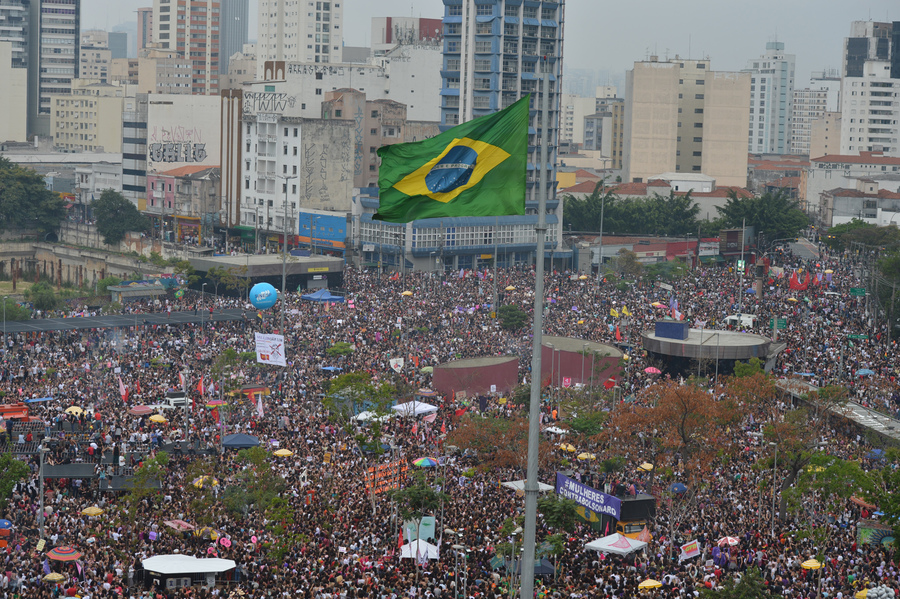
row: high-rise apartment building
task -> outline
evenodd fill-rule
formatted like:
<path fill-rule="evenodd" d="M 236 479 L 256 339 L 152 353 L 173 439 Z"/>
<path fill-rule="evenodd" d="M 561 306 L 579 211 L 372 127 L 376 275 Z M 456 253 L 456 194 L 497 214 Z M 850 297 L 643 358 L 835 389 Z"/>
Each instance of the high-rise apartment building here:
<path fill-rule="evenodd" d="M 86 152 L 102 152 L 117 153 L 122 151 L 122 116 L 126 98 L 134 99 L 134 86 L 126 84 L 120 85 L 112 85 L 84 79 L 76 79 L 70 94 L 51 96 L 51 125 L 54 147 L 61 151 L 73 153 Z"/>
<path fill-rule="evenodd" d="M 258 0 L 258 21 L 257 44 L 258 73 L 262 74 L 264 63 L 268 61 L 297 61 L 313 63 L 342 63 L 343 1 L 301 0 Z"/>
<path fill-rule="evenodd" d="M 219 56 L 221 4 L 220 0 L 154 0 L 153 13 L 153 39 L 158 48 L 175 51 L 182 57 L 191 60 L 191 93 L 197 95 L 218 94 Z"/>
<path fill-rule="evenodd" d="M 229 60 L 231 56 L 242 51 L 244 44 L 248 43 L 249 25 L 249 0 L 220 0 L 221 8 L 219 39 L 219 75 L 227 74 L 229 70 Z"/>
<path fill-rule="evenodd" d="M 136 47 L 137 53 L 146 48 L 153 42 L 153 7 L 143 7 L 137 9 L 137 38 Z"/>
<path fill-rule="evenodd" d="M 845 39 L 840 107 L 841 113 L 840 155 L 855 155 L 864 152 L 881 152 L 887 156 L 900 156 L 900 108 L 895 100 L 900 92 L 900 37 L 893 34 L 900 32 L 900 22 L 880 23 L 868 21 L 851 23 L 851 37 Z"/>
<path fill-rule="evenodd" d="M 624 112 L 623 180 L 645 182 L 654 176 L 670 172 L 701 173 L 714 178 L 719 186 L 746 186 L 748 157 L 746 124 L 749 120 L 751 73 L 711 72 L 709 60 L 679 59 L 662 62 L 652 55 L 649 61 L 636 62 L 633 69 L 627 72 Z"/>
<path fill-rule="evenodd" d="M 520 255 L 511 256 L 511 263 L 534 260 L 534 248 L 520 243 L 529 238 L 523 233 L 535 224 L 543 165 L 540 158 L 542 140 L 546 139 L 548 146 L 547 208 L 548 248 L 558 248 L 562 229 L 562 206 L 556 198 L 556 161 L 559 133 L 563 43 L 564 2 L 508 0 L 443 0 L 445 10 L 443 18 L 444 54 L 441 117 L 442 127 L 447 128 L 508 107 L 527 94 L 531 94 L 531 105 L 526 205 L 526 217 L 499 218 L 501 244 L 520 245 Z M 541 121 L 542 79 L 544 71 L 549 73 L 549 127 Z M 473 256 L 459 255 L 455 259 L 474 266 Z M 485 221 L 486 231 L 493 236 L 493 224 Z"/>
<path fill-rule="evenodd" d="M 853 21 L 851 25 L 850 36 L 844 40 L 842 68 L 841 74 L 843 78 L 858 78 L 864 76 L 864 66 L 867 61 L 888 61 L 888 75 L 892 75 L 896 78 L 900 78 L 900 56 L 891 53 L 891 43 L 897 31 L 894 23 L 886 22 L 862 21 Z"/>
<path fill-rule="evenodd" d="M 27 113 L 27 69 L 15 66 L 16 59 L 13 52 L 14 44 L 10 41 L 0 41 L 0 80 L 4 81 L 0 89 L 0 106 L 4 107 L 0 115 L 0 140 L 7 141 L 25 141 L 27 137 L 26 125 Z"/>
<path fill-rule="evenodd" d="M 72 80 L 78 77 L 80 48 L 80 16 L 81 0 L 33 0 L 30 5 L 29 26 L 28 73 L 29 95 L 28 105 L 29 109 L 28 127 L 29 133 L 45 136 L 50 135 L 51 94 L 68 94 L 71 90 Z"/>
<path fill-rule="evenodd" d="M 790 145 L 791 120 L 795 67 L 795 55 L 785 53 L 783 42 L 767 42 L 765 54 L 748 62 L 744 72 L 750 73 L 750 109 L 748 133 L 748 152 L 762 154 L 768 153 L 781 154 L 788 153 Z"/>
<path fill-rule="evenodd" d="M 838 111 L 840 95 L 840 79 L 835 71 L 830 73 L 822 72 L 814 72 L 811 77 L 809 87 L 794 90 L 793 99 L 790 144 L 790 153 L 799 155 L 816 156 L 811 155 L 811 134 L 813 123 L 818 119 L 824 118 L 826 113 Z"/>

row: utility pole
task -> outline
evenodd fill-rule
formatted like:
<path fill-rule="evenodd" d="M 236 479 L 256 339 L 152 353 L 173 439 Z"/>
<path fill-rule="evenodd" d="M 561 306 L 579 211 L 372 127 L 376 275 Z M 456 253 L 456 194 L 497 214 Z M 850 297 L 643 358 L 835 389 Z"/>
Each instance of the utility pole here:
<path fill-rule="evenodd" d="M 286 289 L 286 263 L 287 247 L 288 225 L 288 181 L 298 178 L 296 175 L 283 175 L 284 183 L 284 200 L 283 229 L 282 260 L 282 273 L 281 298 L 280 325 L 281 335 L 285 334 Z"/>
<path fill-rule="evenodd" d="M 744 290 L 743 285 L 744 261 L 745 233 L 745 219 L 742 219 L 742 226 L 741 249 L 740 267 L 739 294 L 738 326 L 742 326 L 742 311 Z"/>
<path fill-rule="evenodd" d="M 493 257 L 494 260 L 493 287 L 492 312 L 494 313 L 494 317 L 498 318 L 498 258 L 497 254 L 498 250 L 497 236 L 497 232 L 499 220 L 499 217 L 495 217 L 495 227 L 492 235 L 494 244 Z"/>

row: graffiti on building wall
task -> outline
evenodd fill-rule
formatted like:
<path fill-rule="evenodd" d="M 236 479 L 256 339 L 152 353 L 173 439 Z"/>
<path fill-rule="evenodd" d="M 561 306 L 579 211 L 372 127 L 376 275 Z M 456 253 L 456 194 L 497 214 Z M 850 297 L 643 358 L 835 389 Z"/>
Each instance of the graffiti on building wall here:
<path fill-rule="evenodd" d="M 321 185 L 319 189 L 319 194 L 321 202 L 326 202 L 330 201 L 330 197 L 328 189 L 328 151 L 327 147 L 323 146 L 320 154 L 319 163 L 319 171 L 321 179 Z"/>
<path fill-rule="evenodd" d="M 282 113 L 288 108 L 293 108 L 296 103 L 296 96 L 289 95 L 285 93 L 267 92 L 245 92 L 243 95 L 243 110 L 244 114 L 254 114 L 258 112 L 275 113 Z"/>
<path fill-rule="evenodd" d="M 302 64 L 293 64 L 287 64 L 287 70 L 289 74 L 312 74 L 317 73 L 333 75 L 343 75 L 345 70 L 343 66 L 320 65 Z"/>
<path fill-rule="evenodd" d="M 187 127 L 179 125 L 174 125 L 170 126 L 153 126 L 148 133 L 148 141 L 152 143 L 155 142 L 167 143 L 165 142 L 180 143 L 188 142 L 195 143 L 203 142 L 203 135 L 201 130 L 197 127 Z"/>
<path fill-rule="evenodd" d="M 317 157 L 315 153 L 315 149 L 316 143 L 308 142 L 304 144 L 303 156 L 304 164 L 303 168 L 304 178 L 304 192 L 305 198 L 308 202 L 312 199 L 315 188 L 314 174 L 316 169 L 316 163 Z"/>
<path fill-rule="evenodd" d="M 149 160 L 152 162 L 175 163 L 186 162 L 193 162 L 197 163 L 202 162 L 207 158 L 207 153 L 205 149 L 205 143 L 151 143 L 149 146 Z"/>
<path fill-rule="evenodd" d="M 363 120 L 364 118 L 362 106 L 358 106 L 354 118 L 355 123 L 354 136 L 354 176 L 360 176 L 362 173 L 362 169 L 363 129 Z"/>

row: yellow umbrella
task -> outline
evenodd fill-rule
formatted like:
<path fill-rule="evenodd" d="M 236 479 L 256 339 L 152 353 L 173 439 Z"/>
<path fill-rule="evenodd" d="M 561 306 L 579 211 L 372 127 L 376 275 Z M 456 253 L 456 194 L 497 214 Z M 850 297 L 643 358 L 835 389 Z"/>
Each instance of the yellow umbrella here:
<path fill-rule="evenodd" d="M 413 294 L 413 292 L 408 290 L 403 292 L 402 291 L 401 295 L 406 296 L 412 296 Z"/>
<path fill-rule="evenodd" d="M 292 456 L 293 452 L 287 449 L 280 449 L 276 451 L 275 450 L 274 455 L 281 457 L 285 457 Z"/>
<path fill-rule="evenodd" d="M 835 272 L 831 269 L 827 269 L 823 272 L 826 274 L 832 274 Z"/>
<path fill-rule="evenodd" d="M 46 575 L 42 578 L 43 581 L 50 582 L 60 582 L 65 580 L 65 576 L 59 573 L 52 572 Z"/>
<path fill-rule="evenodd" d="M 596 458 L 595 454 L 585 452 L 585 453 L 578 454 L 577 459 L 582 460 L 592 460 L 596 459 Z"/>
<path fill-rule="evenodd" d="M 580 277 L 579 275 L 579 280 L 585 280 L 589 278 L 585 275 L 581 275 Z"/>
<path fill-rule="evenodd" d="M 91 506 L 81 511 L 81 515 L 92 516 L 98 516 L 104 513 L 106 511 L 96 506 Z"/>
<path fill-rule="evenodd" d="M 805 560 L 801 565 L 802 569 L 813 570 L 821 569 L 822 565 L 818 560 L 813 559 Z"/>
<path fill-rule="evenodd" d="M 506 291 L 512 291 L 516 289 L 514 286 L 510 285 L 505 288 Z"/>
<path fill-rule="evenodd" d="M 160 414 L 155 414 L 148 419 L 151 421 L 157 423 L 166 423 L 167 419 L 163 416 Z"/>
<path fill-rule="evenodd" d="M 643 462 L 645 463 L 640 464 L 637 469 L 641 471 L 649 472 L 653 470 L 654 469 L 654 465 L 647 462 Z"/>
<path fill-rule="evenodd" d="M 214 486 L 218 486 L 219 482 L 216 478 L 209 475 L 203 475 L 191 481 L 193 485 L 198 488 L 202 488 L 208 485 Z"/>
<path fill-rule="evenodd" d="M 855 599 L 866 599 L 868 593 L 868 589 L 863 589 L 854 595 Z"/>
<path fill-rule="evenodd" d="M 638 589 L 647 589 L 658 588 L 662 586 L 662 582 L 652 579 L 647 579 L 638 584 Z"/>
<path fill-rule="evenodd" d="M 630 360 L 630 356 L 628 354 L 624 354 L 623 356 L 623 360 L 628 361 L 626 360 Z"/>
<path fill-rule="evenodd" d="M 579 320 L 578 319 L 577 324 L 581 325 L 579 324 L 584 324 L 584 320 Z"/>
<path fill-rule="evenodd" d="M 65 412 L 72 415 L 79 416 L 84 413 L 84 411 L 81 407 L 75 406 L 71 406 L 65 410 Z"/>
<path fill-rule="evenodd" d="M 786 301 L 792 302 L 796 302 L 800 301 L 796 298 L 790 297 L 791 298 L 787 298 Z"/>
<path fill-rule="evenodd" d="M 574 452 L 576 451 L 575 447 L 570 444 L 566 443 L 562 443 L 558 447 L 564 451 L 570 452 Z"/>
<path fill-rule="evenodd" d="M 810 465 L 806 467 L 806 470 L 810 472 L 820 472 L 825 471 L 825 468 L 821 466 L 815 465 Z"/>

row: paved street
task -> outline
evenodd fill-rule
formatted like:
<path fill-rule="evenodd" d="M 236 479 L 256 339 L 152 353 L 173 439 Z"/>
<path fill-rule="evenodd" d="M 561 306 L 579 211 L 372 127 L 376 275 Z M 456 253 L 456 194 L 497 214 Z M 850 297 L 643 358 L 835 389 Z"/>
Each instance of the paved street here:
<path fill-rule="evenodd" d="M 195 315 L 193 311 L 172 312 L 169 317 L 164 313 L 140 313 L 132 315 L 110 315 L 90 317 L 80 317 L 49 319 L 36 319 L 20 321 L 7 321 L 3 329 L 7 333 L 56 331 L 60 330 L 78 330 L 100 328 L 122 328 L 136 326 L 142 326 L 176 324 L 201 324 L 202 322 L 233 321 L 241 319 L 241 309 L 236 309 L 215 310 L 212 316 L 207 312 L 199 312 Z"/>

